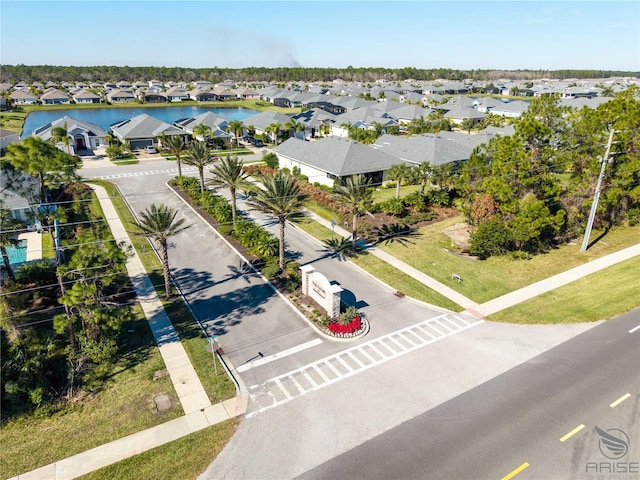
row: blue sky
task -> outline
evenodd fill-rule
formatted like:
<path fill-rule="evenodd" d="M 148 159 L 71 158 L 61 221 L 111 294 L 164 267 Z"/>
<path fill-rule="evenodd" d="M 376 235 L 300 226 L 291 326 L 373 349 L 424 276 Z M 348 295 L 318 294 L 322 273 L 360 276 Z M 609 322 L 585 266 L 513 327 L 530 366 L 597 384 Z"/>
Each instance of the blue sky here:
<path fill-rule="evenodd" d="M 484 69 L 588 69 L 640 71 L 640 2 L 636 0 L 620 1 L 455 1 L 260 1 L 109 1 L 0 1 L 0 64 L 172 66 L 198 68 L 214 66 L 236 68 L 253 66 L 276 67 L 356 67 Z"/>

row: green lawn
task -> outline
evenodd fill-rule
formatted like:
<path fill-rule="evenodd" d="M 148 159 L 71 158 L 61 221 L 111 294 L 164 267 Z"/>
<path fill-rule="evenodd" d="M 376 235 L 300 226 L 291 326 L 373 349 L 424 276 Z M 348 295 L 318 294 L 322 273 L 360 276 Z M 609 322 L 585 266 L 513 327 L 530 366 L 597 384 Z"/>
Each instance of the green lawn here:
<path fill-rule="evenodd" d="M 449 238 L 441 232 L 444 227 L 463 221 L 460 217 L 425 227 L 420 230 L 421 235 L 415 239 L 413 245 L 400 245 L 396 243 L 382 246 L 380 248 L 437 280 L 446 284 L 460 293 L 477 302 L 482 303 L 594 259 L 637 243 L 640 239 L 640 226 L 613 229 L 585 253 L 581 253 L 579 244 L 562 246 L 545 254 L 538 255 L 530 260 L 515 260 L 508 256 L 494 257 L 484 261 L 475 261 L 450 252 L 451 247 Z M 452 272 L 460 275 L 464 280 L 459 284 L 451 280 Z M 599 233 L 593 232 L 591 237 L 596 239 Z"/>
<path fill-rule="evenodd" d="M 640 305 L 640 283 L 637 276 L 640 271 L 640 258 L 636 257 L 584 278 L 492 315 L 488 318 L 497 321 L 528 324 L 533 323 L 567 323 L 588 322 L 613 318 L 636 308 Z"/>
<path fill-rule="evenodd" d="M 376 189 L 373 193 L 373 198 L 374 204 L 385 200 L 394 199 L 396 191 L 395 185 L 392 187 L 384 187 Z M 420 190 L 420 185 L 405 185 L 400 187 L 400 199 L 412 193 Z"/>
<path fill-rule="evenodd" d="M 232 419 L 215 425 L 164 445 L 83 476 L 78 478 L 86 480 L 102 480 L 125 479 L 148 480 L 179 480 L 194 479 L 203 473 L 224 447 L 235 431 L 238 420 Z"/>

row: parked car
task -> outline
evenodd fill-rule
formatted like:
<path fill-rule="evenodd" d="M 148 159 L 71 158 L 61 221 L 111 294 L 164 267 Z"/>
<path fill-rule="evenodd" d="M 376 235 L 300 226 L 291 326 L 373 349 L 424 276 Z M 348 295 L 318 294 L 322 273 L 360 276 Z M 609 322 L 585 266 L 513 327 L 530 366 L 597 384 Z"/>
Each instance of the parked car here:
<path fill-rule="evenodd" d="M 150 145 L 152 146 L 146 146 L 145 149 L 146 153 L 154 154 L 158 152 L 157 151 L 155 147 L 155 146 Z"/>

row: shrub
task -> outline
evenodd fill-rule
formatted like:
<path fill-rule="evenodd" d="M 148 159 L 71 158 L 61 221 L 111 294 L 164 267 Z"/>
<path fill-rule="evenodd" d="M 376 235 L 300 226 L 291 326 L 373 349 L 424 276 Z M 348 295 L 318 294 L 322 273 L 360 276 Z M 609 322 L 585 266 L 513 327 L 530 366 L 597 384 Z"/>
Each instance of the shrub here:
<path fill-rule="evenodd" d="M 380 202 L 380 210 L 385 213 L 396 216 L 400 216 L 404 211 L 404 204 L 402 200 L 393 198 L 382 202 Z"/>
<path fill-rule="evenodd" d="M 348 324 L 336 323 L 331 323 L 327 326 L 329 331 L 335 334 L 351 334 L 359 331 L 362 327 L 361 317 L 357 314 Z"/>
<path fill-rule="evenodd" d="M 263 155 L 262 161 L 270 168 L 273 169 L 278 169 L 279 165 L 279 160 L 276 154 L 274 153 L 270 153 Z"/>
<path fill-rule="evenodd" d="M 417 212 L 425 211 L 428 207 L 428 197 L 419 191 L 415 191 L 405 197 L 404 197 L 403 201 L 406 206 L 411 208 Z"/>
<path fill-rule="evenodd" d="M 475 232 L 471 234 L 470 243 L 470 253 L 484 259 L 494 255 L 503 255 L 512 249 L 513 243 L 512 233 L 504 223 L 498 217 L 479 224 Z"/>
<path fill-rule="evenodd" d="M 428 194 L 427 199 L 428 197 L 428 203 L 432 205 L 436 205 L 442 207 L 450 205 L 451 200 L 450 196 L 448 192 L 444 190 L 431 190 Z"/>
<path fill-rule="evenodd" d="M 438 218 L 438 214 L 435 212 L 423 212 L 425 213 L 420 213 L 413 215 L 407 215 L 402 219 L 402 223 L 406 225 L 413 225 L 420 222 L 426 221 L 430 221 Z"/>
<path fill-rule="evenodd" d="M 276 277 L 280 273 L 280 269 L 278 264 L 279 258 L 271 258 L 267 260 L 261 270 L 262 274 L 266 277 L 270 279 Z"/>
<path fill-rule="evenodd" d="M 628 222 L 629 226 L 634 226 L 640 224 L 640 208 L 633 208 L 628 210 Z"/>

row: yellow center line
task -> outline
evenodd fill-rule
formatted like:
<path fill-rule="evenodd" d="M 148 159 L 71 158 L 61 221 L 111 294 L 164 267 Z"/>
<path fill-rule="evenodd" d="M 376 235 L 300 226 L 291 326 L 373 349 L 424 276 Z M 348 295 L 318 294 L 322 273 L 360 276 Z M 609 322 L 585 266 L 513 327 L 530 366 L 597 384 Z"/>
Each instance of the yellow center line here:
<path fill-rule="evenodd" d="M 500 480 L 509 480 L 528 467 L 529 467 L 529 463 L 525 462 L 507 475 L 501 478 L 503 479 Z"/>
<path fill-rule="evenodd" d="M 630 397 L 632 395 L 629 393 L 627 393 L 612 403 L 610 405 L 611 409 L 615 407 Z"/>
<path fill-rule="evenodd" d="M 586 425 L 582 424 L 578 426 L 559 439 L 562 442 L 564 442 L 572 436 L 574 435 L 581 430 L 585 428 L 585 426 Z"/>

